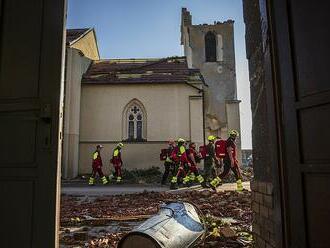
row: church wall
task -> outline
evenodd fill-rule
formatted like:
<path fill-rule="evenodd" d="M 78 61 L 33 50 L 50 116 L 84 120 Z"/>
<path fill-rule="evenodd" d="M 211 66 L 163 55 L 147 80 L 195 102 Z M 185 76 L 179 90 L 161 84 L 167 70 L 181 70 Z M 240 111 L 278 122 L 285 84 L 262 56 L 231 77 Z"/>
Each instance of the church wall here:
<path fill-rule="evenodd" d="M 121 85 L 97 85 L 83 84 L 81 98 L 80 133 L 80 150 L 79 173 L 90 172 L 90 154 L 95 148 L 95 144 L 102 144 L 110 147 L 121 141 L 126 137 L 123 122 L 124 110 L 127 104 L 135 98 L 142 103 L 146 113 L 147 124 L 146 137 L 147 142 L 137 143 L 125 143 L 126 159 L 127 166 L 130 168 L 145 168 L 159 164 L 159 153 L 161 148 L 165 146 L 168 139 L 176 139 L 179 137 L 189 140 L 191 139 L 191 125 L 194 134 L 192 136 L 197 142 L 201 142 L 201 137 L 203 136 L 202 113 L 202 100 L 195 100 L 191 106 L 190 96 L 200 95 L 197 90 L 185 84 Z M 196 107 L 196 111 L 190 109 Z M 190 119 L 195 120 L 191 123 Z"/>
<path fill-rule="evenodd" d="M 203 101 L 202 97 L 190 97 L 190 132 L 191 138 L 189 138 L 198 144 L 198 145 L 202 145 L 204 139 L 203 134 L 203 132 L 200 132 L 200 129 L 203 125 L 203 105 L 202 101 Z"/>
<path fill-rule="evenodd" d="M 78 174 L 79 144 L 79 136 L 80 102 L 81 84 L 81 80 L 83 73 L 85 73 L 91 62 L 88 58 L 82 56 L 78 50 L 71 48 L 67 48 L 66 53 L 66 65 L 65 80 L 64 113 L 63 139 L 62 160 L 62 178 L 75 178 Z"/>
<path fill-rule="evenodd" d="M 160 150 L 167 147 L 167 142 L 144 142 L 142 143 L 126 143 L 122 151 L 123 163 L 123 168 L 130 169 L 142 169 L 149 168 L 153 166 L 160 167 L 163 171 L 163 162 L 159 158 Z M 80 143 L 79 175 L 87 174 L 91 173 L 91 156 L 94 151 L 96 146 L 99 143 Z M 113 172 L 113 166 L 110 167 L 109 162 L 112 155 L 112 152 L 116 145 L 116 142 L 111 142 L 109 143 L 103 142 L 104 147 L 102 151 L 103 171 L 107 174 L 109 174 L 111 168 Z"/>
<path fill-rule="evenodd" d="M 75 48 L 83 52 L 84 56 L 90 59 L 94 60 L 98 60 L 100 59 L 98 51 L 97 43 L 95 35 L 96 34 L 92 31 L 91 31 L 86 34 L 86 35 L 76 42 L 70 47 Z"/>
<path fill-rule="evenodd" d="M 225 100 L 237 100 L 237 91 L 235 71 L 234 33 L 233 26 L 233 22 L 229 21 L 229 22 L 212 25 L 197 25 L 189 26 L 189 42 L 192 52 L 190 56 L 192 61 L 192 68 L 199 68 L 205 80 L 209 87 L 206 89 L 209 91 L 206 112 L 216 116 L 223 126 L 226 126 Z M 205 42 L 204 38 L 207 32 L 210 31 L 216 33 L 217 41 L 217 62 L 205 62 Z M 190 48 L 186 47 L 184 51 L 189 51 Z M 221 49 L 222 53 L 218 53 Z"/>
<path fill-rule="evenodd" d="M 234 107 L 226 105 L 228 101 L 237 101 L 237 89 L 235 61 L 234 32 L 234 20 L 229 20 L 222 22 L 214 22 L 214 24 L 210 24 L 192 25 L 192 17 L 189 11 L 183 7 L 182 12 L 181 41 L 189 66 L 199 69 L 208 87 L 204 87 L 205 97 L 205 120 L 206 136 L 210 134 L 214 135 L 218 135 L 222 137 L 227 137 L 228 130 L 232 127 L 238 127 L 236 128 L 240 133 L 240 115 L 238 105 Z M 207 62 L 205 51 L 205 37 L 209 31 L 215 35 L 216 57 L 215 62 Z M 239 159 L 240 157 L 240 144 L 238 147 Z M 235 111 L 232 113 L 229 111 Z"/>

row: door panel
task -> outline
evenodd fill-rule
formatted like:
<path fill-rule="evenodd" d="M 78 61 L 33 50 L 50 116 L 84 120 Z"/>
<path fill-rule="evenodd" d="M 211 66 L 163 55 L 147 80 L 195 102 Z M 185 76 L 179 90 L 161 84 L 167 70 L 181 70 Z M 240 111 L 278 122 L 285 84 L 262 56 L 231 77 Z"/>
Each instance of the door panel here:
<path fill-rule="evenodd" d="M 311 107 L 302 109 L 298 111 L 298 127 L 300 127 L 299 134 L 300 139 L 301 163 L 317 163 L 326 164 L 326 165 L 330 163 L 330 157 L 329 146 L 325 145 L 325 141 L 330 141 L 330 133 L 329 129 L 330 125 L 330 103 L 329 103 L 315 107 Z"/>
<path fill-rule="evenodd" d="M 57 247 L 57 238 L 56 227 L 58 206 L 59 164 L 61 120 L 63 75 L 62 68 L 64 56 L 64 30 L 65 0 L 39 0 L 27 1 L 17 0 L 0 0 L 0 162 L 0 191 L 2 198 L 0 206 L 0 216 L 2 228 L 0 233 L 1 247 L 29 247 L 34 248 Z"/>
<path fill-rule="evenodd" d="M 312 4 L 308 1 L 291 0 L 289 3 L 289 9 L 291 34 L 294 45 L 292 48 L 294 53 L 294 60 L 296 64 L 296 74 L 297 92 L 299 98 L 319 93 L 330 90 L 330 86 L 328 78 L 328 64 L 325 60 L 325 56 L 330 56 L 330 49 L 329 45 L 330 41 L 330 37 L 326 35 L 329 31 L 329 26 L 328 22 L 329 14 L 329 3 L 326 1 L 317 1 L 317 4 Z"/>
<path fill-rule="evenodd" d="M 6 226 L 3 226 L 1 233 L 2 238 L 1 247 L 31 247 L 32 239 L 32 227 L 33 199 L 34 185 L 32 180 L 14 180 L 12 181 L 0 181 L 0 191 L 1 195 L 6 201 L 3 211 L 5 211 L 6 215 L 10 215 L 12 221 L 8 222 L 5 222 Z"/>
<path fill-rule="evenodd" d="M 43 5 L 42 0 L 27 1 L 15 0 L 10 1 L 2 0 L 2 12 L 1 21 L 2 25 L 1 48 L 0 80 L 10 81 L 10 84 L 0 84 L 0 98 L 3 98 L 38 97 L 38 82 L 40 58 L 40 54 L 42 19 L 42 11 Z M 32 14 L 27 18 L 28 13 Z M 22 77 L 24 74 L 24 80 Z"/>
<path fill-rule="evenodd" d="M 283 160 L 286 185 L 284 191 L 288 192 L 286 205 L 288 229 L 287 238 L 289 247 L 329 247 L 327 231 L 330 218 L 330 197 L 329 193 L 330 181 L 330 154 L 329 150 L 330 130 L 330 88 L 328 68 L 328 59 L 330 52 L 329 44 L 330 40 L 329 35 L 330 26 L 327 18 L 330 12 L 329 1 L 318 1 L 317 4 L 307 0 L 280 0 L 271 2 L 271 9 L 273 17 L 273 31 L 275 43 L 274 47 L 276 60 L 275 67 L 277 83 L 281 91 L 283 140 Z"/>
<path fill-rule="evenodd" d="M 329 236 L 327 227 L 330 219 L 329 203 L 330 195 L 330 174 L 322 173 L 306 173 L 304 176 L 304 184 L 306 189 L 305 194 L 305 202 L 306 210 L 307 226 L 309 237 L 309 241 L 310 247 L 325 247 L 329 245 L 328 236 Z"/>
<path fill-rule="evenodd" d="M 2 113 L 0 116 L 0 147 L 2 148 L 0 151 L 0 167 L 36 167 L 36 137 L 38 125 L 38 117 L 36 112 L 26 111 L 28 112 Z M 16 132 L 11 132 L 12 128 Z"/>

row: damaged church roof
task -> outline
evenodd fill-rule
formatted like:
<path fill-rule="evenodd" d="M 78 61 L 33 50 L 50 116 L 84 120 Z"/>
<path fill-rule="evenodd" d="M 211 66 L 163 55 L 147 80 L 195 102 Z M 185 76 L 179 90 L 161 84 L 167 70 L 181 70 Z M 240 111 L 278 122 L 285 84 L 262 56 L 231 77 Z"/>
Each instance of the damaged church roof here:
<path fill-rule="evenodd" d="M 187 83 L 193 77 L 198 76 L 199 81 L 199 69 L 189 69 L 185 57 L 168 57 L 170 58 L 156 59 L 114 59 L 93 61 L 90 67 L 83 76 L 82 83 L 95 84 L 124 84 L 155 83 Z"/>

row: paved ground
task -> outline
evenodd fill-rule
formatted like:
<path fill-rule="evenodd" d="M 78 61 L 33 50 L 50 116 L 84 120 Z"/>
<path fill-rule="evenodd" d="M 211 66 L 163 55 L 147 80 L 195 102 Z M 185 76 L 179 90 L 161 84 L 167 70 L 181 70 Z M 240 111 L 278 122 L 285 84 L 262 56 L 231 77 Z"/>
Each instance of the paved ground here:
<path fill-rule="evenodd" d="M 152 192 L 150 191 L 158 192 L 162 192 L 167 191 L 177 193 L 193 189 L 198 190 L 203 189 L 199 186 L 195 186 L 188 188 L 181 188 L 177 190 L 171 190 L 167 187 L 162 187 L 158 185 L 139 185 L 141 184 L 133 185 L 110 185 L 102 186 L 104 185 L 89 186 L 85 184 L 64 183 L 62 184 L 61 193 L 66 195 L 87 196 L 115 195 L 122 194 L 127 194 L 140 193 L 145 191 Z M 236 190 L 236 183 L 227 183 L 218 187 L 216 191 Z M 250 190 L 250 182 L 244 182 L 243 185 L 245 189 Z"/>

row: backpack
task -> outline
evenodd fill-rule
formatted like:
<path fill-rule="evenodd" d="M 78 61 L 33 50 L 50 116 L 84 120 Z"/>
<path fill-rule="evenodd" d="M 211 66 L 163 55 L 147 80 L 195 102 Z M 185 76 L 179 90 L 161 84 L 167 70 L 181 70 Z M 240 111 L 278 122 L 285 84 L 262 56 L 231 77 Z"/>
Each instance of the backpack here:
<path fill-rule="evenodd" d="M 161 149 L 160 158 L 161 161 L 165 161 L 167 157 L 168 151 L 168 149 Z"/>
<path fill-rule="evenodd" d="M 226 140 L 224 140 L 220 139 L 215 142 L 215 152 L 217 157 L 220 158 L 224 158 L 226 153 Z"/>

